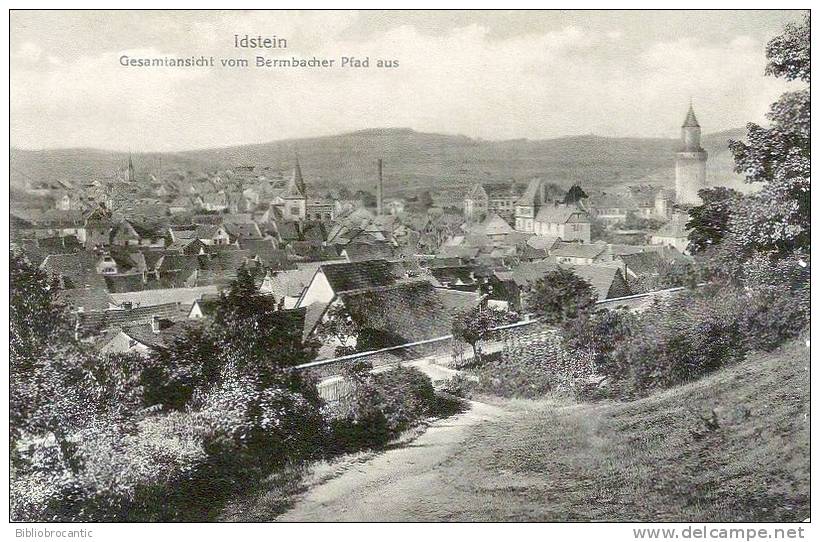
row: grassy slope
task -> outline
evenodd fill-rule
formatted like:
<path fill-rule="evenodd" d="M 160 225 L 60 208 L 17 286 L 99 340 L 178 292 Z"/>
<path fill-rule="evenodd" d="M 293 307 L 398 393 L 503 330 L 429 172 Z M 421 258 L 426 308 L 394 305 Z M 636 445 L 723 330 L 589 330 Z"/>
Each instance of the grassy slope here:
<path fill-rule="evenodd" d="M 458 519 L 575 521 L 616 520 L 679 521 L 789 521 L 809 518 L 809 351 L 802 343 L 794 342 L 773 353 L 755 355 L 746 362 L 699 381 L 628 404 L 581 405 L 558 408 L 540 403 L 525 403 L 519 415 L 479 427 L 456 459 L 443 469 L 442 484 L 452 484 Z M 721 427 L 698 440 L 690 432 L 704 429 L 698 413 L 708 414 L 715 408 Z"/>

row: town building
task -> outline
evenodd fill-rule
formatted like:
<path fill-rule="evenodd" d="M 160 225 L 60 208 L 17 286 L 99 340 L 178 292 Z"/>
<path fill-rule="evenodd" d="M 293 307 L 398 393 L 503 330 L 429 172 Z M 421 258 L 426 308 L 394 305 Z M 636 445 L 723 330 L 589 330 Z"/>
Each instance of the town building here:
<path fill-rule="evenodd" d="M 689 230 L 686 229 L 686 224 L 688 220 L 688 215 L 683 213 L 675 213 L 670 220 L 651 236 L 650 244 L 668 246 L 673 247 L 682 253 L 688 254 L 688 236 Z"/>
<path fill-rule="evenodd" d="M 544 205 L 553 205 L 555 194 L 550 192 L 556 186 L 541 179 L 533 179 L 528 185 L 523 195 L 516 200 L 514 213 L 515 225 L 515 230 L 527 233 L 537 233 L 535 223 L 537 214 Z"/>
<path fill-rule="evenodd" d="M 490 214 L 496 214 L 512 220 L 515 216 L 516 204 L 520 196 L 513 188 L 503 185 L 483 185 L 477 182 L 464 198 L 463 206 L 465 218 L 469 221 L 479 221 Z"/>
<path fill-rule="evenodd" d="M 591 239 L 591 220 L 588 212 L 581 205 L 552 203 L 540 207 L 533 221 L 533 232 L 537 235 L 558 237 L 565 241 L 578 241 L 584 243 L 589 243 Z"/>

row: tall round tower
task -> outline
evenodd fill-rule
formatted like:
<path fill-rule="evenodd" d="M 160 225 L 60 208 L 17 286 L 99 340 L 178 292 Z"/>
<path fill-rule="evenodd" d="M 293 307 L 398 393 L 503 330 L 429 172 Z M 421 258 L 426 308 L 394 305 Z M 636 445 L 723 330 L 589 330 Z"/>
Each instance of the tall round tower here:
<path fill-rule="evenodd" d="M 706 161 L 709 154 L 700 146 L 701 130 L 691 104 L 681 130 L 682 147 L 676 154 L 676 203 L 681 204 L 692 204 L 697 205 L 701 203 L 697 193 L 702 188 L 706 188 Z"/>

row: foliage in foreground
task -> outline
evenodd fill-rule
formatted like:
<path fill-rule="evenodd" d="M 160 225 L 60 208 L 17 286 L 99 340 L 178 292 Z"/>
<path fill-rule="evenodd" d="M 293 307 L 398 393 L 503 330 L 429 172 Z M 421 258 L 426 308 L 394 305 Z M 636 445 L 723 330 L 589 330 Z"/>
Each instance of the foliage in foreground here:
<path fill-rule="evenodd" d="M 362 363 L 346 369 L 344 376 L 350 390 L 334 408 L 333 417 L 330 426 L 330 445 L 339 453 L 382 446 L 405 430 L 435 414 L 438 401 L 430 379 L 416 368 L 403 366 L 387 371 L 372 374 L 370 364 Z"/>
<path fill-rule="evenodd" d="M 360 374 L 361 392 L 350 407 L 357 431 L 369 438 L 351 437 L 341 449 L 337 444 L 339 425 L 332 425 L 314 382 L 288 368 L 311 357 L 312 345 L 302 345 L 300 328 L 287 312 L 279 311 L 254 289 L 252 277 L 243 271 L 219 305 L 215 324 L 189 330 L 168 347 L 145 359 L 139 356 L 100 356 L 75 339 L 69 318 L 57 302 L 47 277 L 16 253 L 12 253 L 11 450 L 11 518 L 22 521 L 197 521 L 213 519 L 224 500 L 253 486 L 255 482 L 284 467 L 342 451 L 381 445 L 390 437 L 432 414 L 435 403 L 429 378 L 415 370 L 405 369 L 374 375 Z"/>

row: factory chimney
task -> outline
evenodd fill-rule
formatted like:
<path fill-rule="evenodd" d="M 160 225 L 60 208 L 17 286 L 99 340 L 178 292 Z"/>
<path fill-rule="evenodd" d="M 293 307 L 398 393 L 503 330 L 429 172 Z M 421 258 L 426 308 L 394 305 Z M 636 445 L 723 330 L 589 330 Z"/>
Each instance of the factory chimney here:
<path fill-rule="evenodd" d="M 377 159 L 378 175 L 377 198 L 377 216 L 383 216 L 383 163 L 382 159 Z"/>

